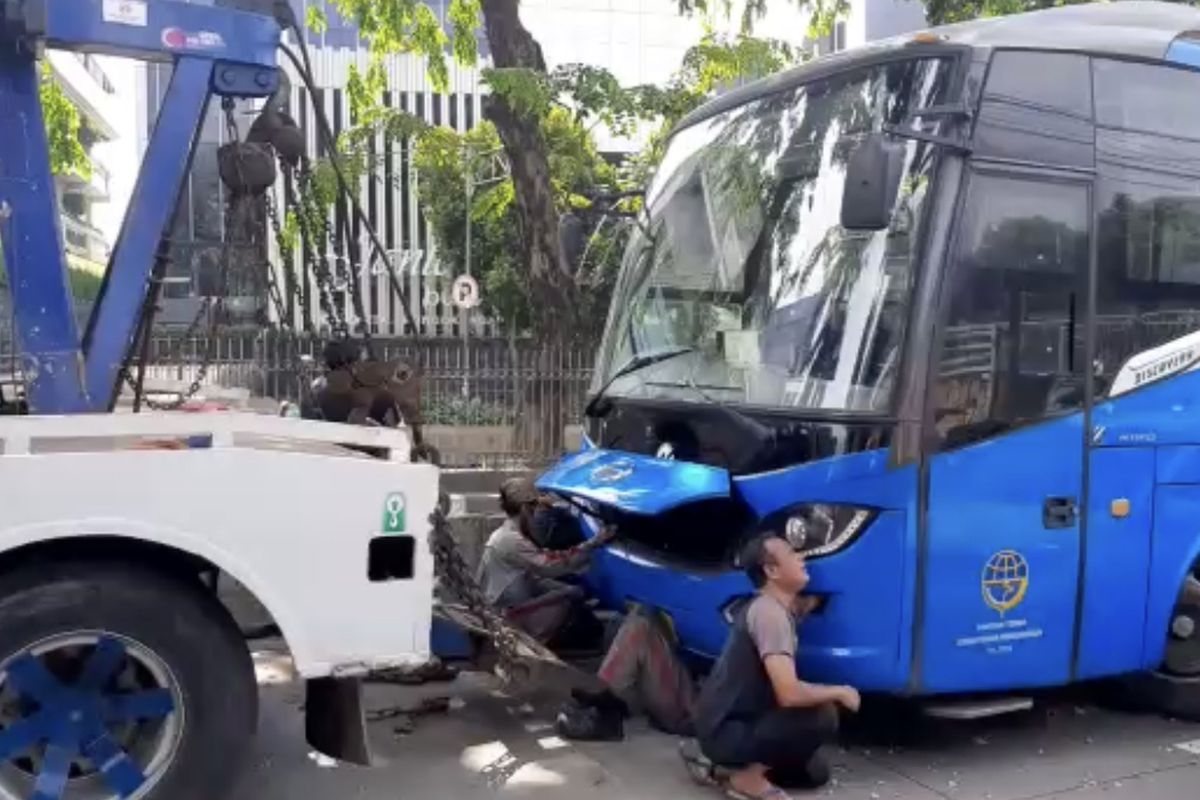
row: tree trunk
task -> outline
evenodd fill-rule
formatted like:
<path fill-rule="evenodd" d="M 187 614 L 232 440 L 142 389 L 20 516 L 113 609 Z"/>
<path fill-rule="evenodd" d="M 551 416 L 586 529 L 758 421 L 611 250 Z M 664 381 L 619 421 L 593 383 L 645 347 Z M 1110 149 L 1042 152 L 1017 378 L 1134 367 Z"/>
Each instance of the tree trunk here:
<path fill-rule="evenodd" d="M 536 300 L 540 306 L 539 335 L 544 341 L 564 342 L 574 329 L 575 307 L 570 270 L 558 235 L 559 214 L 555 205 L 545 142 L 538 119 L 516 112 L 502 97 L 490 95 L 484 105 L 484 114 L 496 127 L 510 165 L 522 235 L 523 254 Z M 483 0 L 482 7 L 487 36 L 494 66 L 498 68 L 521 68 L 545 72 L 547 67 L 540 46 L 519 19 L 519 0 Z"/>

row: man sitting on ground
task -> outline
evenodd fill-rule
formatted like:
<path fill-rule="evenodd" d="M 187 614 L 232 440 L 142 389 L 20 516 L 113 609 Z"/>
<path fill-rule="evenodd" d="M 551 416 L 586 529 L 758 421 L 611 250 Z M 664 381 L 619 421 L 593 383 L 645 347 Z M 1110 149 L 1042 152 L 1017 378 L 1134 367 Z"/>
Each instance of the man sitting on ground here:
<path fill-rule="evenodd" d="M 797 617 L 808 610 L 798 596 L 810 582 L 803 557 L 784 539 L 770 534 L 753 539 L 742 551 L 741 564 L 758 592 L 740 613 L 720 657 L 703 686 L 696 706 L 695 725 L 700 750 L 725 776 L 719 781 L 728 796 L 745 800 L 786 800 L 787 796 L 775 783 L 815 789 L 829 780 L 829 768 L 817 750 L 835 736 L 840 706 L 854 713 L 860 706 L 860 694 L 850 686 L 828 686 L 801 681 L 796 671 Z"/>

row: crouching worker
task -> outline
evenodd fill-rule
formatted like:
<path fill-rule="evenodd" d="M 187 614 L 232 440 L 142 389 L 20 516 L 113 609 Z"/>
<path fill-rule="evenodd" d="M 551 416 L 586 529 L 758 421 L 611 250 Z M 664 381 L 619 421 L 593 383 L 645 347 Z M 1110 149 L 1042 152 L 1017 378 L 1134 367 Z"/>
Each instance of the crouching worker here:
<path fill-rule="evenodd" d="M 514 478 L 505 482 L 500 488 L 500 503 L 507 519 L 488 539 L 481 559 L 477 578 L 487 600 L 510 620 L 543 644 L 553 647 L 557 637 L 578 621 L 576 617 L 584 612 L 582 589 L 557 579 L 582 572 L 588 567 L 593 552 L 614 539 L 611 531 L 603 530 L 590 540 L 566 550 L 545 550 L 536 543 L 533 530 L 535 518 L 544 504 L 532 481 L 526 478 Z"/>
<path fill-rule="evenodd" d="M 597 672 L 595 685 L 576 689 L 558 717 L 557 730 L 564 738 L 586 740 L 618 740 L 623 738 L 623 720 L 633 713 L 644 713 L 653 727 L 672 735 L 693 736 L 692 716 L 695 702 L 695 690 L 691 675 L 678 654 L 674 634 L 660 613 L 639 606 L 634 608 L 625 616 L 612 641 Z"/>
<path fill-rule="evenodd" d="M 694 717 L 699 750 L 716 767 L 708 776 L 732 798 L 786 800 L 787 795 L 777 784 L 800 788 L 817 788 L 829 780 L 829 767 L 817 751 L 835 737 L 840 707 L 856 713 L 861 699 L 855 688 L 808 683 L 798 678 L 796 665 L 798 619 L 810 609 L 810 601 L 799 598 L 809 580 L 803 557 L 783 538 L 768 534 L 752 541 L 742 550 L 741 563 L 758 592 L 738 616 L 721 655 L 702 688 Z"/>

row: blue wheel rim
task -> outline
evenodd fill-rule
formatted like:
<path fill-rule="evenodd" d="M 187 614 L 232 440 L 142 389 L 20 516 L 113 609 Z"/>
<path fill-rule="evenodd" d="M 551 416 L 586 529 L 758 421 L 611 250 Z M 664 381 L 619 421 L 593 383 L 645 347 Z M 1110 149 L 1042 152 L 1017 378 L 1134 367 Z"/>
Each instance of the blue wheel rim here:
<path fill-rule="evenodd" d="M 179 684 L 166 664 L 146 646 L 127 638 L 100 631 L 57 635 L 30 645 L 0 665 L 0 715 L 0 800 L 135 800 L 147 796 L 172 764 L 182 738 L 184 717 Z"/>

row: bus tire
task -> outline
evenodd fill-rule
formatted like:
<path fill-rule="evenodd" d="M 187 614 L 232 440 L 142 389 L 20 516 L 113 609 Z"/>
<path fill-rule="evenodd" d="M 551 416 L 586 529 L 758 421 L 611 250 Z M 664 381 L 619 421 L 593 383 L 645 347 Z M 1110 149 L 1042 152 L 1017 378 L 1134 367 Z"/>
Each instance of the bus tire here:
<path fill-rule="evenodd" d="M 1200 722 L 1200 676 L 1184 677 L 1154 671 L 1129 676 L 1121 680 L 1114 694 L 1108 699 L 1116 708 L 1154 712 L 1169 717 L 1187 721 Z"/>
<path fill-rule="evenodd" d="M 63 780 L 94 797 L 145 800 L 208 800 L 228 794 L 252 743 L 257 721 L 257 688 L 251 657 L 227 611 L 196 582 L 130 564 L 76 562 L 26 565 L 0 578 L 0 758 L 17 768 L 0 770 L 0 796 L 32 797 L 37 788 L 48 788 L 44 795 L 60 797 Z"/>
<path fill-rule="evenodd" d="M 1124 682 L 1124 691 L 1138 706 L 1180 719 L 1200 722 L 1200 561 L 1192 564 L 1180 588 L 1167 631 L 1163 663 L 1155 670 L 1127 678 Z"/>

